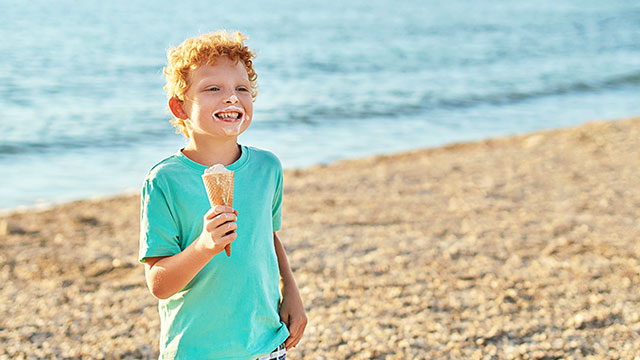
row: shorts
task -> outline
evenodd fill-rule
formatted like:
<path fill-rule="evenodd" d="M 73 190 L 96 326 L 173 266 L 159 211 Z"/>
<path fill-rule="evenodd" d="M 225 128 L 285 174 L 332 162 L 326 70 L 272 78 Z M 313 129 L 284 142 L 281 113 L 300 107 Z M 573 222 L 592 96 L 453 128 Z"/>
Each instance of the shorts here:
<path fill-rule="evenodd" d="M 260 357 L 255 360 L 286 360 L 286 351 L 284 343 L 283 343 L 277 347 L 274 351 L 269 354 Z"/>

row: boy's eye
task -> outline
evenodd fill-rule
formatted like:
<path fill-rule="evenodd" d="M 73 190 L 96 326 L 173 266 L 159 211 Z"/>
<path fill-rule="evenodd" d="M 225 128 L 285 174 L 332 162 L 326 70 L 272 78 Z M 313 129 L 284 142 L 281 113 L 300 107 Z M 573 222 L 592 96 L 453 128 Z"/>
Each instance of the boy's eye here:
<path fill-rule="evenodd" d="M 239 89 L 238 87 L 238 91 L 249 91 L 248 88 L 244 87 L 240 87 Z"/>
<path fill-rule="evenodd" d="M 211 91 L 219 91 L 219 88 L 217 87 L 212 87 L 207 90 Z"/>

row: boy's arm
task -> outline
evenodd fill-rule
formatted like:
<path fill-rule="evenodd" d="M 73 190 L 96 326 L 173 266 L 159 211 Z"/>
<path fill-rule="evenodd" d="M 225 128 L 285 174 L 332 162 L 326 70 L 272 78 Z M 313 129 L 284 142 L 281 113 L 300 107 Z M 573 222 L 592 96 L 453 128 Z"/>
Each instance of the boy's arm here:
<path fill-rule="evenodd" d="M 223 251 L 224 247 L 235 239 L 237 235 L 235 231 L 237 227 L 236 220 L 237 212 L 229 207 L 225 206 L 219 206 L 210 210 L 205 214 L 202 234 L 185 249 L 177 254 L 165 257 L 145 257 L 145 276 L 150 292 L 159 299 L 166 299 L 183 289 L 213 257 Z"/>
<path fill-rule="evenodd" d="M 287 351 L 298 344 L 303 334 L 308 321 L 302 302 L 301 297 L 287 258 L 286 253 L 282 244 L 276 233 L 274 231 L 274 244 L 277 257 L 282 284 L 282 301 L 280 307 L 280 315 L 281 319 L 286 325 L 290 333 L 290 337 L 286 339 L 285 344 Z"/>

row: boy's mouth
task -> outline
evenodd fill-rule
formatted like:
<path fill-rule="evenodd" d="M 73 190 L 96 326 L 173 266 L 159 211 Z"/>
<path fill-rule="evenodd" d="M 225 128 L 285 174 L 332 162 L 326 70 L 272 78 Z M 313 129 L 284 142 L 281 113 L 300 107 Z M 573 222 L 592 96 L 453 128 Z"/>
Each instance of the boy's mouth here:
<path fill-rule="evenodd" d="M 242 111 L 240 109 L 235 108 L 231 109 L 227 109 L 213 113 L 213 117 L 218 120 L 228 122 L 234 122 L 242 119 L 243 115 L 244 115 Z"/>

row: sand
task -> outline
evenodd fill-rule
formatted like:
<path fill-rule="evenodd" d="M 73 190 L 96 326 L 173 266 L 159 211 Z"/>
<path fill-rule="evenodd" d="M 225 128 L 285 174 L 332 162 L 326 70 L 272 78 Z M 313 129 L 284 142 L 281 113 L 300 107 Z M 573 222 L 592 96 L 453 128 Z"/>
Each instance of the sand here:
<path fill-rule="evenodd" d="M 286 247 L 307 310 L 309 324 L 301 344 L 289 353 L 290 359 L 560 359 L 633 359 L 640 351 L 640 221 L 640 118 L 590 123 L 576 127 L 350 161 L 285 172 L 284 228 L 279 234 Z M 0 359 L 34 358 L 156 358 L 160 323 L 156 303 L 145 287 L 143 266 L 137 263 L 139 200 L 135 195 L 110 199 L 69 203 L 48 210 L 15 213 L 0 217 Z"/>

